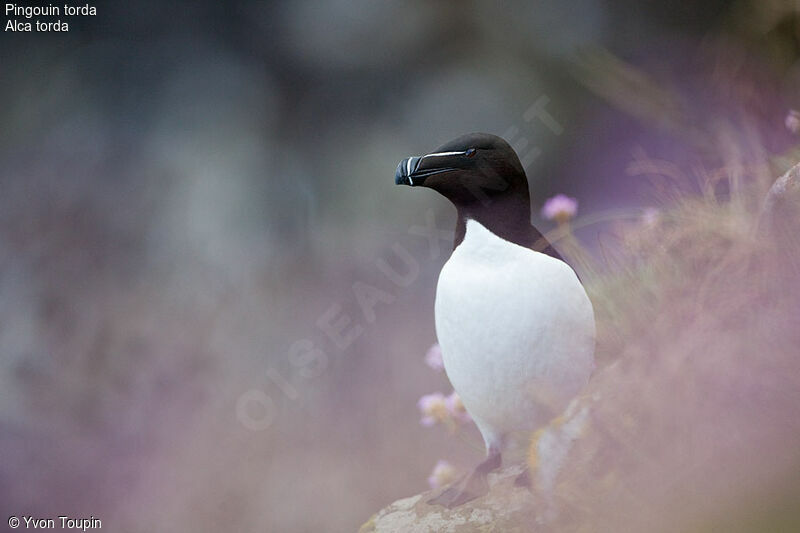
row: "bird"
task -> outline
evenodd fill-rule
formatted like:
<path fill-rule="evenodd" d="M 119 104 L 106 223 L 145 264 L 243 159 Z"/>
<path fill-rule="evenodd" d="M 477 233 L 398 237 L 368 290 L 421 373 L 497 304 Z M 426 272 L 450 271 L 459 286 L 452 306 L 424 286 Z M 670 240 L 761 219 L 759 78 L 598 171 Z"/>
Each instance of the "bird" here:
<path fill-rule="evenodd" d="M 503 138 L 485 133 L 471 133 L 457 138 L 424 155 L 404 158 L 396 167 L 395 184 L 431 189 L 446 197 L 456 208 L 457 216 L 452 253 L 439 272 L 434 305 L 435 328 L 447 376 L 483 437 L 487 456 L 474 469 L 427 503 L 454 508 L 488 492 L 487 474 L 502 467 L 502 456 L 511 433 L 540 429 L 563 410 L 584 389 L 594 368 L 595 326 L 593 306 L 577 274 L 531 222 L 531 205 L 527 176 L 514 149 Z"/>

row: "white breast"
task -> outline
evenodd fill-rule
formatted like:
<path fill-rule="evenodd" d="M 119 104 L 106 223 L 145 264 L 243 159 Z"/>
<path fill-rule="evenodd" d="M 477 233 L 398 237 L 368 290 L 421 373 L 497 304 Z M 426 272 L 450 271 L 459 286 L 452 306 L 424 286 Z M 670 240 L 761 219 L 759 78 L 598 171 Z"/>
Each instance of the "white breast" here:
<path fill-rule="evenodd" d="M 501 239 L 473 219 L 467 225 L 465 238 L 442 269 L 437 286 L 435 310 L 436 328 L 448 377 L 481 431 L 487 444 L 498 444 L 507 432 L 538 428 L 559 413 L 586 383 L 593 368 L 595 326 L 592 305 L 574 271 L 564 262 Z"/>

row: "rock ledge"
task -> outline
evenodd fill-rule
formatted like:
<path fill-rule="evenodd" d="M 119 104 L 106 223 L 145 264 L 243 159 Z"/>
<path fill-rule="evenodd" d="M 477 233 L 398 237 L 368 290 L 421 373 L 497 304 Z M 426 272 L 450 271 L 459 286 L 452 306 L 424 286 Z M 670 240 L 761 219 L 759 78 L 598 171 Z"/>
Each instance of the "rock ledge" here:
<path fill-rule="evenodd" d="M 484 496 L 451 510 L 438 506 L 432 506 L 424 503 L 442 489 L 431 490 L 414 496 L 398 500 L 376 513 L 359 529 L 359 533 L 418 532 L 420 533 L 435 532 L 457 533 L 476 532 L 488 533 L 493 532 L 506 532 L 511 533 L 525 531 L 522 525 L 527 522 L 532 496 L 527 488 L 515 486 L 514 480 L 523 470 L 523 465 L 512 465 L 488 476 L 490 491 Z"/>

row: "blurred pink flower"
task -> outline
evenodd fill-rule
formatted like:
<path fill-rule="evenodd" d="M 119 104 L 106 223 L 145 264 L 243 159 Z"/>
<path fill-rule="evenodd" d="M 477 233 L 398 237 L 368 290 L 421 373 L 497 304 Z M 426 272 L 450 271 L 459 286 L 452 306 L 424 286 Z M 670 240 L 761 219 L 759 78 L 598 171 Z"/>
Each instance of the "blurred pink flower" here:
<path fill-rule="evenodd" d="M 659 209 L 654 207 L 646 207 L 642 212 L 642 221 L 645 226 L 651 227 L 656 225 L 661 217 L 661 213 Z"/>
<path fill-rule="evenodd" d="M 577 212 L 578 203 L 576 199 L 562 194 L 559 194 L 548 199 L 545 203 L 542 209 L 542 216 L 548 220 L 554 220 L 561 224 L 573 219 Z"/>
<path fill-rule="evenodd" d="M 441 487 L 450 483 L 456 479 L 457 475 L 456 469 L 448 462 L 444 460 L 438 460 L 431 474 L 428 478 L 428 482 L 431 488 L 434 489 Z"/>
<path fill-rule="evenodd" d="M 450 415 L 457 421 L 463 423 L 467 423 L 472 421 L 472 418 L 466 410 L 464 405 L 460 397 L 457 392 L 453 391 L 449 396 L 445 398 L 445 404 Z"/>
<path fill-rule="evenodd" d="M 422 415 L 420 422 L 423 426 L 429 427 L 439 422 L 446 422 L 450 416 L 445 397 L 442 393 L 436 393 L 425 395 L 418 400 L 417 405 Z"/>
<path fill-rule="evenodd" d="M 444 366 L 442 356 L 442 352 L 440 347 L 438 343 L 434 343 L 428 350 L 425 356 L 425 363 L 431 368 L 437 371 L 444 371 Z"/>
<path fill-rule="evenodd" d="M 797 135 L 800 130 L 800 112 L 794 110 L 790 110 L 787 114 L 785 120 L 785 127 L 792 133 Z"/>

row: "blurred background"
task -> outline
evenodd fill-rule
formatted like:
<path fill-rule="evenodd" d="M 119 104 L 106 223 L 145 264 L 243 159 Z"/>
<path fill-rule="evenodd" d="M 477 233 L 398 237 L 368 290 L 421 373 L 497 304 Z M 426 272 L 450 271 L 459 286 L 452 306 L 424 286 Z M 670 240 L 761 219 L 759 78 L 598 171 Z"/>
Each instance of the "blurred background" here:
<path fill-rule="evenodd" d="M 477 432 L 463 431 L 463 440 L 420 425 L 416 402 L 422 394 L 449 388 L 422 360 L 434 341 L 433 302 L 436 279 L 452 245 L 444 238 L 429 240 L 425 228 L 452 229 L 455 211 L 433 192 L 394 187 L 394 168 L 403 157 L 424 153 L 465 132 L 483 131 L 505 136 L 526 163 L 537 227 L 553 229 L 538 213 L 545 199 L 559 192 L 575 197 L 589 222 L 577 225 L 577 238 L 592 251 L 617 214 L 664 202 L 663 185 L 634 163 L 654 158 L 680 169 L 719 164 L 719 139 L 709 129 L 749 143 L 743 159 L 781 153 L 796 142 L 784 119 L 798 99 L 800 44 L 796 3 L 777 1 L 439 1 L 296 0 L 283 2 L 146 1 L 99 3 L 95 17 L 68 17 L 69 33 L 3 33 L 0 60 L 0 498 L 4 514 L 95 516 L 113 531 L 353 531 L 382 505 L 421 491 L 434 464 L 442 456 L 464 469 L 482 457 Z M 379 289 L 379 301 L 365 312 L 354 293 L 354 283 Z M 385 274 L 387 265 L 406 276 L 398 282 Z"/>

